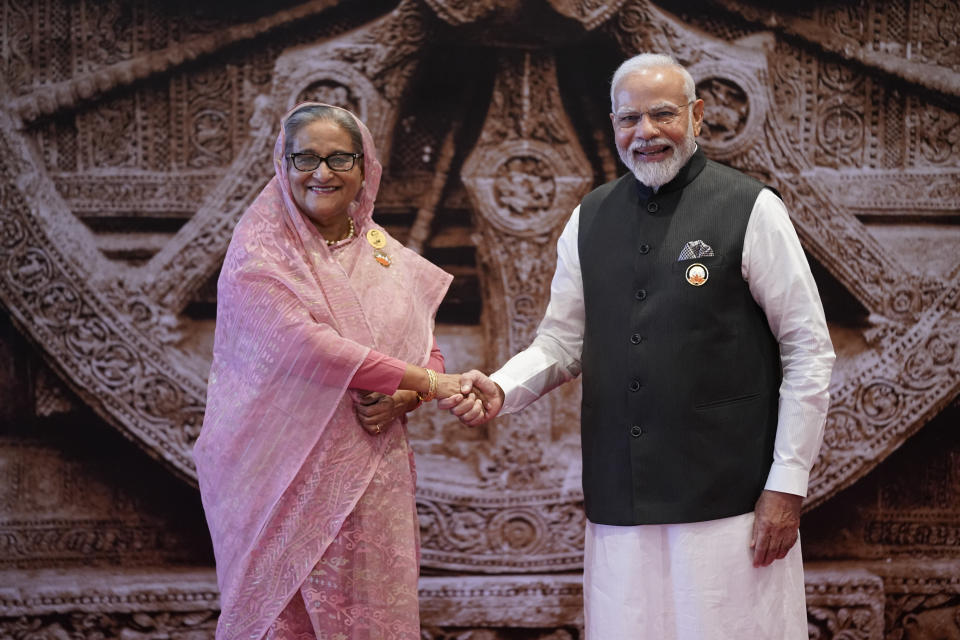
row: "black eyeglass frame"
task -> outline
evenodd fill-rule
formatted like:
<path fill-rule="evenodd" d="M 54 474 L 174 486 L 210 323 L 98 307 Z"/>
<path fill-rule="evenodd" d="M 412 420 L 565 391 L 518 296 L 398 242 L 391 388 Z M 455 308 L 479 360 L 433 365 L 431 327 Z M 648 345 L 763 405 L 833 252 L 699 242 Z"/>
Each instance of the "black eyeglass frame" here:
<path fill-rule="evenodd" d="M 315 153 L 309 152 L 298 152 L 292 153 L 287 156 L 297 170 L 305 173 L 314 172 L 320 168 L 321 164 L 325 163 L 330 170 L 336 172 L 346 172 L 352 170 L 356 165 L 356 161 L 364 155 L 362 152 L 358 153 L 336 152 L 327 156 L 321 156 Z M 330 164 L 329 159 L 334 157 L 351 157 L 352 161 L 349 167 L 343 168 L 336 168 Z M 298 166 L 297 159 L 306 156 L 319 159 L 315 167 L 308 169 L 304 169 Z"/>

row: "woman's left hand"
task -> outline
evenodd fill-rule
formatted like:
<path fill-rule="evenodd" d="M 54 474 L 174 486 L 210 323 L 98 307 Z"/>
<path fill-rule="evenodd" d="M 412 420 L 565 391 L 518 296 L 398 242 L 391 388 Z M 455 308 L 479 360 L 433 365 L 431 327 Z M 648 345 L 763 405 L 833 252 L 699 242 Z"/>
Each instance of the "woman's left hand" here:
<path fill-rule="evenodd" d="M 396 419 L 415 407 L 417 403 L 416 392 L 401 390 L 392 395 L 388 395 L 377 392 L 369 392 L 354 395 L 354 404 L 360 424 L 371 434 L 376 435 L 382 433 Z"/>

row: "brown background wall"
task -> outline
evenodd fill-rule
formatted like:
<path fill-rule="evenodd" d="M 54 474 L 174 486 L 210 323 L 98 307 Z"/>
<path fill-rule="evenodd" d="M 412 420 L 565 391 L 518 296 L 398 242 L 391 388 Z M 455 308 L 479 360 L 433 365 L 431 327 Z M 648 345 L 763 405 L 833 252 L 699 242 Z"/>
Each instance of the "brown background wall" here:
<path fill-rule="evenodd" d="M 217 272 L 235 220 L 268 178 L 278 117 L 299 98 L 319 98 L 356 109 L 373 130 L 387 169 L 375 217 L 393 233 L 457 276 L 438 318 L 438 337 L 451 369 L 493 368 L 528 343 L 546 304 L 556 236 L 582 194 L 620 172 L 609 128 L 609 76 L 623 57 L 644 50 L 669 51 L 691 69 L 706 104 L 706 154 L 762 178 L 782 192 L 815 270 L 838 354 L 830 416 L 802 527 L 811 638 L 960 638 L 960 348 L 960 3 L 946 0 L 812 2 L 795 11 L 770 10 L 773 3 L 714 0 L 706 3 L 561 0 L 478 2 L 452 0 L 153 3 L 144 1 L 0 0 L 0 603 L 0 638 L 211 637 L 218 605 L 212 558 L 189 452 L 200 426 L 212 337 Z M 410 425 L 420 472 L 418 497 L 423 543 L 422 607 L 425 639 L 580 638 L 581 513 L 577 387 L 574 383 L 518 414 L 469 432 L 435 410 L 422 411 Z"/>

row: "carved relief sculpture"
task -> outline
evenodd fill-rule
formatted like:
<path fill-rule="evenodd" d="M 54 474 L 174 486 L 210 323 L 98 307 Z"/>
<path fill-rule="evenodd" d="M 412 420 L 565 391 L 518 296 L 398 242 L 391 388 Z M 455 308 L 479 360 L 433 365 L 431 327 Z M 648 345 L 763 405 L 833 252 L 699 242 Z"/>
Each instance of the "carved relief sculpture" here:
<path fill-rule="evenodd" d="M 301 99 L 321 99 L 351 108 L 369 125 L 386 162 L 377 220 L 456 276 L 437 329 L 449 369 L 495 368 L 530 342 L 547 303 L 558 235 L 572 210 L 592 187 L 620 174 L 608 118 L 609 75 L 623 58 L 646 49 L 670 53 L 691 70 L 707 109 L 700 143 L 707 155 L 762 179 L 782 194 L 817 276 L 839 357 L 823 446 L 805 506 L 808 618 L 811 638 L 960 638 L 960 405 L 960 4 L 956 0 L 838 1 L 787 10 L 748 0 L 672 3 L 643 0 L 497 0 L 303 1 L 229 8 L 223 3 L 159 5 L 140 0 L 0 2 L 0 359 L 0 473 L 0 635 L 7 637 L 212 637 L 218 597 L 204 523 L 196 505 L 191 450 L 203 417 L 219 268 L 236 220 L 271 174 L 268 160 L 278 117 Z M 575 383 L 476 431 L 463 430 L 443 412 L 428 412 L 409 425 L 418 457 L 424 638 L 579 638 L 583 520 L 579 472 L 579 389 Z"/>

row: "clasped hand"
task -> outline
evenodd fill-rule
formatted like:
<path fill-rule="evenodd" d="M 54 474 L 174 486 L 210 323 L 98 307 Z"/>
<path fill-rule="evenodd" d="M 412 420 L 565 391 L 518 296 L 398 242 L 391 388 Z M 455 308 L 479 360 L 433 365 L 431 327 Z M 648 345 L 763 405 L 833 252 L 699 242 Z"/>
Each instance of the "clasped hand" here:
<path fill-rule="evenodd" d="M 460 391 L 438 401 L 439 408 L 448 410 L 464 424 L 468 426 L 478 426 L 488 421 L 496 416 L 502 408 L 504 400 L 504 394 L 499 385 L 490 378 L 478 370 L 471 370 L 460 375 Z"/>
<path fill-rule="evenodd" d="M 473 370 L 462 374 L 438 374 L 438 387 L 436 397 L 440 409 L 448 409 L 465 423 L 474 426 L 492 418 L 501 407 L 503 394 L 498 385 L 479 371 Z"/>
<path fill-rule="evenodd" d="M 494 382 L 477 370 L 461 374 L 437 373 L 436 399 L 440 408 L 448 409 L 464 423 L 473 426 L 483 423 L 496 415 L 502 404 L 502 392 Z M 370 391 L 355 391 L 353 395 L 354 406 L 361 426 L 372 435 L 381 434 L 397 419 L 420 406 L 416 391 L 400 390 L 391 395 Z"/>
<path fill-rule="evenodd" d="M 395 420 L 414 408 L 417 402 L 416 392 L 411 391 L 399 390 L 391 395 L 370 391 L 358 391 L 352 394 L 355 409 L 361 426 L 369 433 L 375 435 L 382 433 Z"/>

